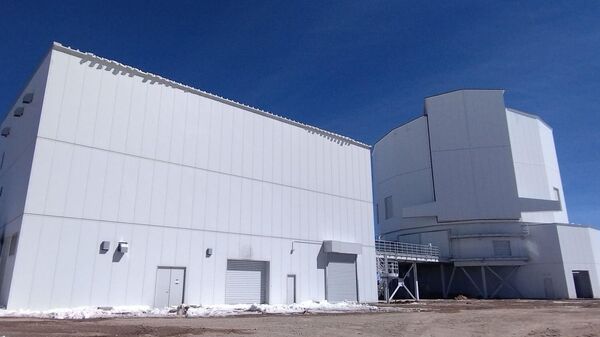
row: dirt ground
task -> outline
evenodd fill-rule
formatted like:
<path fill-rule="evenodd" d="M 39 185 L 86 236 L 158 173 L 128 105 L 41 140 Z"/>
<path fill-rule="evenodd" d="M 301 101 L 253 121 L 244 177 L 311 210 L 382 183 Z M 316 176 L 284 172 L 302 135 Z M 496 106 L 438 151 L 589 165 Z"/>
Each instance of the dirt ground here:
<path fill-rule="evenodd" d="M 95 337 L 116 336 L 123 337 L 142 336 L 146 337 L 205 336 L 397 336 L 508 336 L 547 337 L 562 336 L 585 337 L 600 337 L 600 301 L 592 300 L 573 301 L 473 300 L 460 301 L 448 300 L 444 301 L 423 301 L 419 303 L 402 303 L 381 306 L 386 312 L 351 314 L 257 315 L 222 318 L 120 318 L 85 320 L 60 320 L 17 318 L 0 318 L 0 336 L 13 337 L 43 337 L 82 336 Z"/>

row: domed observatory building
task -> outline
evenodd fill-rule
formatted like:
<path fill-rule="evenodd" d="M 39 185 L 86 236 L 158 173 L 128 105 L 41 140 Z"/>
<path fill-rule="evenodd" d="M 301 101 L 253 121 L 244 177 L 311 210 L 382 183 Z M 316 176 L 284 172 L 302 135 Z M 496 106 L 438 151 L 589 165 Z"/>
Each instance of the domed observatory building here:
<path fill-rule="evenodd" d="M 419 283 L 422 297 L 447 297 L 457 294 L 485 298 L 571 298 L 600 296 L 600 279 L 597 271 L 600 263 L 600 231 L 585 226 L 569 224 L 568 216 L 554 143 L 552 128 L 537 116 L 505 107 L 502 90 L 461 90 L 425 98 L 424 115 L 392 130 L 376 143 L 372 153 L 377 225 L 376 230 L 380 239 L 413 244 L 430 245 L 439 247 L 440 263 L 419 264 Z"/>

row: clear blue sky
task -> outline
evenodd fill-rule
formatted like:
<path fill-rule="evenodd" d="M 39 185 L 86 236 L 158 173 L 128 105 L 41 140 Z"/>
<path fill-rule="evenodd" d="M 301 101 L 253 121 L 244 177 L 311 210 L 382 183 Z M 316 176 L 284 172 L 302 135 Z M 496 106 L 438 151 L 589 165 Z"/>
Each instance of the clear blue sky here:
<path fill-rule="evenodd" d="M 48 1 L 0 0 L 0 108 L 6 111 L 53 41 L 125 63 L 207 91 L 373 144 L 388 130 L 422 113 L 424 96 L 461 88 L 503 88 L 508 106 L 541 115 L 553 128 L 571 222 L 600 225 L 600 1 L 335 1 L 216 1 L 212 3 L 196 1 Z"/>

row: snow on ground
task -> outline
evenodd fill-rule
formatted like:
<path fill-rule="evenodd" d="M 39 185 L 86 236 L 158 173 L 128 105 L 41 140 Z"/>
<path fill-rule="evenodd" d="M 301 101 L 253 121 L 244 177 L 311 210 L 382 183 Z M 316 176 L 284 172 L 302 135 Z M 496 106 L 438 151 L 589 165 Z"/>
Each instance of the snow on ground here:
<path fill-rule="evenodd" d="M 316 302 L 309 301 L 288 305 L 269 305 L 265 304 L 257 305 L 226 305 L 199 307 L 192 307 L 187 310 L 187 317 L 203 317 L 226 316 L 240 314 L 256 313 L 277 314 L 319 313 L 365 312 L 378 311 L 378 307 L 369 305 L 352 302 L 348 302 L 330 303 L 326 301 Z"/>
<path fill-rule="evenodd" d="M 185 315 L 189 317 L 219 317 L 254 314 L 291 314 L 314 313 L 335 313 L 368 312 L 380 311 L 379 307 L 352 302 L 330 303 L 326 301 L 309 301 L 290 305 L 270 305 L 264 304 L 256 305 L 252 304 L 226 305 L 190 306 Z M 160 309 L 152 308 L 148 306 L 117 306 L 110 308 L 86 307 L 56 309 L 43 311 L 23 310 L 0 310 L 0 317 L 31 317 L 38 318 L 71 319 L 107 318 L 116 317 L 164 317 L 177 315 L 177 307 Z"/>

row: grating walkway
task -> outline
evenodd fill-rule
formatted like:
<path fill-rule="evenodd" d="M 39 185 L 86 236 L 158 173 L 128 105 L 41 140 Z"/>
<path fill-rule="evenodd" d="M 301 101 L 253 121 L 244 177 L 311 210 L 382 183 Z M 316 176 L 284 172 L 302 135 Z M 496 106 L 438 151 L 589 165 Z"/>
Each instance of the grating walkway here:
<path fill-rule="evenodd" d="M 439 262 L 440 258 L 440 252 L 438 247 L 430 245 L 416 244 L 392 241 L 376 240 L 375 243 L 377 257 L 380 258 L 386 257 L 390 260 L 396 260 L 410 262 Z"/>

